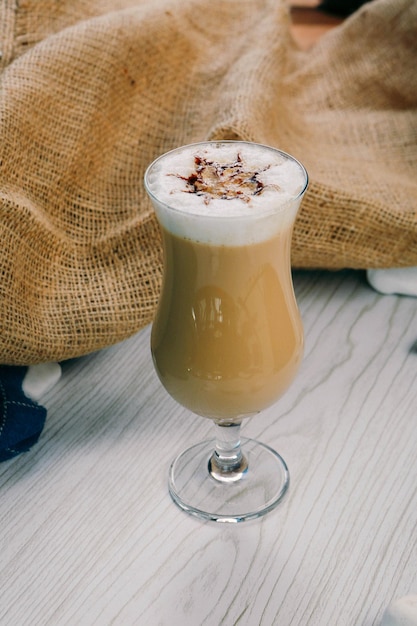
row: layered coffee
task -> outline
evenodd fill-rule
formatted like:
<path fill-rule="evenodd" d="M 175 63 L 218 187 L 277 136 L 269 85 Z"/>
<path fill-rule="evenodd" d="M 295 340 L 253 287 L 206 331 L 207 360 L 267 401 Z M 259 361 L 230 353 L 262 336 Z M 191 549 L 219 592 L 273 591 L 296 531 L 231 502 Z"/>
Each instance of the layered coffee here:
<path fill-rule="evenodd" d="M 277 150 L 244 142 L 212 142 L 187 146 L 164 155 L 150 167 L 145 180 L 161 226 L 164 248 L 164 278 L 157 314 L 153 325 L 151 345 L 155 366 L 162 383 L 173 398 L 197 414 L 224 422 L 240 421 L 244 417 L 258 413 L 277 400 L 294 378 L 302 358 L 303 335 L 301 322 L 294 296 L 290 270 L 290 247 L 293 224 L 307 181 L 305 170 L 297 161 Z"/>

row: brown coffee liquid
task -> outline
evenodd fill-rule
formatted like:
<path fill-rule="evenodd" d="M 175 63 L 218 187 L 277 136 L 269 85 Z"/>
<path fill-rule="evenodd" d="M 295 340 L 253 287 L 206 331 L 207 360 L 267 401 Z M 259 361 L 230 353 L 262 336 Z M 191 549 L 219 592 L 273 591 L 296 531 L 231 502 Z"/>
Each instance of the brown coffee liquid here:
<path fill-rule="evenodd" d="M 238 421 L 243 417 L 255 414 L 274 403 L 287 388 L 295 376 L 302 358 L 303 342 L 302 326 L 293 291 L 289 265 L 290 227 L 264 242 L 244 246 L 217 246 L 185 240 L 162 229 L 165 257 L 165 276 L 157 313 L 153 326 L 151 346 L 156 369 L 163 385 L 175 400 L 197 414 L 217 420 Z"/>

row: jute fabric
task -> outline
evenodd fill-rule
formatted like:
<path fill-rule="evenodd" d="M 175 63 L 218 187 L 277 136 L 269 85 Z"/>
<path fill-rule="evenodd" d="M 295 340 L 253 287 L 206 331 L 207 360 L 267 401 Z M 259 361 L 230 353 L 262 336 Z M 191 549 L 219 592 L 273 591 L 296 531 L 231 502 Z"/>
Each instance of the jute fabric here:
<path fill-rule="evenodd" d="M 152 320 L 159 293 L 162 259 L 158 227 L 142 182 L 145 168 L 156 156 L 178 145 L 206 139 L 237 138 L 269 144 L 289 152 L 305 163 L 311 183 L 295 226 L 292 261 L 296 268 L 371 268 L 417 265 L 417 3 L 413 0 L 373 0 L 307 51 L 300 51 L 291 38 L 288 8 L 283 0 L 19 0 L 0 0 L 0 273 L 0 364 L 27 364 L 76 357 L 112 344 L 133 334 Z"/>

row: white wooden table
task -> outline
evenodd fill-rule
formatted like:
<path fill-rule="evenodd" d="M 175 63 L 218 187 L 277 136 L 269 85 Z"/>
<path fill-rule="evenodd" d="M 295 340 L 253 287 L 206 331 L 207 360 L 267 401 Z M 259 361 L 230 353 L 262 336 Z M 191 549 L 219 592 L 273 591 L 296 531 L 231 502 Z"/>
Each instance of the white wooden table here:
<path fill-rule="evenodd" d="M 306 352 L 301 371 L 292 388 L 277 405 L 244 425 L 243 434 L 261 439 L 280 451 L 290 467 L 290 492 L 276 510 L 260 520 L 235 525 L 203 523 L 177 509 L 168 496 L 166 478 L 169 461 L 183 447 L 211 435 L 211 423 L 177 406 L 159 385 L 150 360 L 148 328 L 121 344 L 64 365 L 61 381 L 47 394 L 48 422 L 39 442 L 30 452 L 0 465 L 0 622 L 1 626 L 186 625 L 370 626 L 379 624 L 384 608 L 394 598 L 417 591 L 417 299 L 379 295 L 368 286 L 362 272 L 295 272 L 295 286 L 306 331 Z"/>

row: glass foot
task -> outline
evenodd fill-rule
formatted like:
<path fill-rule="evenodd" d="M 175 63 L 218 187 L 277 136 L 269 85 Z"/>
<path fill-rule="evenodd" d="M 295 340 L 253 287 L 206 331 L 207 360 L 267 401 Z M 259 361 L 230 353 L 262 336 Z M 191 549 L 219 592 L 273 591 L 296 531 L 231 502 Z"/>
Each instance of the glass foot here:
<path fill-rule="evenodd" d="M 205 520 L 236 523 L 257 518 L 271 511 L 283 497 L 289 486 L 289 473 L 285 462 L 279 454 L 266 445 L 251 439 L 242 439 L 241 446 L 244 461 L 238 475 L 234 472 L 230 480 L 218 479 L 212 469 L 212 458 L 215 445 L 214 441 L 205 441 L 195 445 L 181 453 L 172 463 L 169 472 L 169 489 L 171 497 L 178 506 L 188 513 Z"/>

